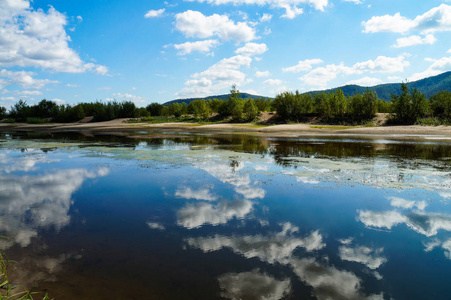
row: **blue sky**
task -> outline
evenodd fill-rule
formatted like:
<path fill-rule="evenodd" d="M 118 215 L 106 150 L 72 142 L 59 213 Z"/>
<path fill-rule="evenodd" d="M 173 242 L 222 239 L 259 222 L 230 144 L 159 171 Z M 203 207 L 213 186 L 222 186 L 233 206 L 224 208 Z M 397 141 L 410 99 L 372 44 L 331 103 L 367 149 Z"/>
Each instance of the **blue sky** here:
<path fill-rule="evenodd" d="M 310 91 L 353 83 L 365 86 L 408 80 L 412 81 L 451 70 L 451 0 L 204 0 L 130 1 L 108 0 L 88 1 L 0 0 L 0 105 L 8 108 L 21 98 L 33 105 L 44 98 L 67 104 L 92 101 L 131 100 L 141 107 L 153 102 L 162 103 L 176 98 L 199 97 L 227 93 L 235 83 L 240 91 L 269 96 L 288 90 Z"/>

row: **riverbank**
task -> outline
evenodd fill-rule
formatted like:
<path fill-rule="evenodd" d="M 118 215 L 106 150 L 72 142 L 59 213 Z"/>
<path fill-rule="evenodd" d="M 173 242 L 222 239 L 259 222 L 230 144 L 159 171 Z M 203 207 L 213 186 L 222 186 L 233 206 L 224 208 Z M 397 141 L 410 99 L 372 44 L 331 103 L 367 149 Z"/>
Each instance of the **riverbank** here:
<path fill-rule="evenodd" d="M 378 138 L 389 138 L 415 140 L 419 139 L 451 141 L 451 127 L 447 126 L 377 126 L 373 127 L 353 126 L 341 126 L 327 125 L 321 126 L 306 124 L 282 124 L 266 126 L 257 125 L 250 123 L 228 123 L 214 124 L 186 123 L 161 123 L 157 124 L 141 123 L 127 123 L 127 119 L 117 119 L 104 122 L 80 123 L 72 123 L 30 124 L 20 123 L 8 124 L 6 123 L 0 124 L 0 132 L 22 131 L 53 132 L 79 131 L 83 132 L 102 133 L 119 133 L 126 136 L 132 137 L 145 135 L 146 131 L 156 133 L 178 133 L 182 132 L 191 133 L 220 134 L 240 133 L 260 135 L 271 137 L 327 136 L 332 136 Z"/>

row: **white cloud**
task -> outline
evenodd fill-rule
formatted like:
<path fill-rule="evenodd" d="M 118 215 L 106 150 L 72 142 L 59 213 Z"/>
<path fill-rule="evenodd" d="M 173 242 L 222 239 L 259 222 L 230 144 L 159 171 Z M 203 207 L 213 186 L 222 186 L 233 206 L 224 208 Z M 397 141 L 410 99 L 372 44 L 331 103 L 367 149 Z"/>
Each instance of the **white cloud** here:
<path fill-rule="evenodd" d="M 6 80 L 2 81 L 3 86 L 11 85 L 15 84 L 20 86 L 25 89 L 39 89 L 43 88 L 46 84 L 58 83 L 58 81 L 51 80 L 47 79 L 36 79 L 32 77 L 37 73 L 22 71 L 10 71 L 3 68 L 0 72 L 0 77 L 7 78 Z"/>
<path fill-rule="evenodd" d="M 361 246 L 352 247 L 346 246 L 340 246 L 339 249 L 339 256 L 342 260 L 354 262 L 361 263 L 365 265 L 369 268 L 373 270 L 377 269 L 388 260 L 384 257 L 380 256 L 384 249 L 370 249 L 369 247 Z"/>
<path fill-rule="evenodd" d="M 32 91 L 28 90 L 24 90 L 17 92 L 18 95 L 27 96 L 36 96 L 44 94 L 40 91 L 35 91 L 37 90 Z"/>
<path fill-rule="evenodd" d="M 440 59 L 436 60 L 437 59 L 426 59 L 426 61 L 431 61 L 432 63 L 425 71 L 413 74 L 409 79 L 408 77 L 409 81 L 414 81 L 422 79 L 427 77 L 434 76 L 439 74 L 450 70 L 451 68 L 451 56 L 449 57 L 444 57 Z"/>
<path fill-rule="evenodd" d="M 186 42 L 182 44 L 175 44 L 174 47 L 175 49 L 180 50 L 177 54 L 180 55 L 184 55 L 189 54 L 195 51 L 203 53 L 210 53 L 211 49 L 219 45 L 219 41 L 215 40 L 204 40 L 202 41 L 190 42 Z"/>
<path fill-rule="evenodd" d="M 327 87 L 328 82 L 334 79 L 339 75 L 346 75 L 361 74 L 366 72 L 373 73 L 386 73 L 403 72 L 405 67 L 410 66 L 409 62 L 405 60 L 405 56 L 402 55 L 397 57 L 390 57 L 380 56 L 375 59 L 357 63 L 350 67 L 344 65 L 343 63 L 339 65 L 332 64 L 325 67 L 321 67 L 314 69 L 307 74 L 299 78 L 302 81 L 308 86 L 319 87 Z"/>
<path fill-rule="evenodd" d="M 263 82 L 263 83 L 271 86 L 279 86 L 283 84 L 282 80 L 278 79 L 268 79 Z"/>
<path fill-rule="evenodd" d="M 362 26 L 364 26 L 363 32 L 367 33 L 384 32 L 389 32 L 404 33 L 412 29 L 415 25 L 414 21 L 407 18 L 401 16 L 399 12 L 394 15 L 375 16 L 366 22 L 362 22 Z"/>
<path fill-rule="evenodd" d="M 45 228 L 54 227 L 57 231 L 69 224 L 70 220 L 69 210 L 71 206 L 71 196 L 83 183 L 88 178 L 94 178 L 107 175 L 108 171 L 101 169 L 94 172 L 83 169 L 71 169 L 37 175 L 26 175 L 19 177 L 15 175 L 0 175 L 0 181 L 1 185 L 0 192 L 0 210 L 3 220 L 0 224 L 0 229 L 7 232 L 14 242 L 24 247 L 28 246 L 32 238 L 38 235 L 38 228 Z M 16 157 L 3 157 L 2 162 L 2 170 L 13 170 Z M 26 172 L 35 169 L 35 162 L 26 168 L 19 168 Z"/>
<path fill-rule="evenodd" d="M 284 298 L 291 290 L 290 279 L 278 280 L 264 273 L 260 273 L 257 269 L 250 272 L 238 273 L 227 273 L 218 277 L 218 281 L 220 286 L 223 291 L 221 294 L 222 297 L 230 299 L 256 299 L 275 300 Z"/>
<path fill-rule="evenodd" d="M 272 17 L 272 15 L 265 13 L 264 13 L 260 19 L 261 22 L 267 22 L 271 21 Z"/>
<path fill-rule="evenodd" d="M 393 46 L 396 48 L 408 47 L 416 45 L 422 45 L 427 44 L 431 45 L 435 43 L 437 40 L 431 33 L 423 38 L 422 37 L 417 35 L 413 35 L 408 37 L 402 38 L 397 39 L 397 43 Z"/>
<path fill-rule="evenodd" d="M 312 287 L 314 296 L 319 300 L 340 299 L 357 299 L 380 300 L 384 299 L 383 295 L 371 295 L 367 296 L 362 293 L 361 288 L 361 281 L 354 273 L 339 270 L 331 266 L 324 266 L 316 262 L 314 258 L 305 258 L 301 259 L 291 259 L 290 264 L 297 276 L 304 282 Z"/>
<path fill-rule="evenodd" d="M 271 73 L 268 71 L 256 71 L 255 76 L 260 78 L 261 77 L 267 77 L 271 76 Z"/>
<path fill-rule="evenodd" d="M 205 2 L 217 5 L 226 4 L 245 5 L 243 4 L 252 5 L 257 5 L 261 6 L 266 5 L 270 6 L 272 8 L 278 8 L 285 9 L 285 13 L 282 17 L 291 19 L 303 12 L 303 10 L 297 7 L 298 5 L 305 4 L 313 7 L 318 10 L 323 11 L 328 5 L 328 0 L 185 0 L 192 2 L 196 1 L 201 3 Z"/>
<path fill-rule="evenodd" d="M 69 87 L 76 88 L 80 87 L 80 85 L 74 84 L 67 84 L 64 86 Z"/>
<path fill-rule="evenodd" d="M 246 43 L 243 47 L 239 48 L 234 52 L 237 54 L 247 56 L 251 56 L 260 55 L 268 51 L 268 49 L 267 45 L 263 43 L 259 44 L 255 43 Z"/>
<path fill-rule="evenodd" d="M 271 263 L 286 263 L 291 256 L 294 250 L 299 247 L 304 248 L 307 252 L 311 252 L 319 250 L 325 247 L 322 235 L 317 231 L 312 232 L 310 235 L 304 238 L 293 236 L 291 232 L 283 231 L 279 233 L 273 233 L 266 236 L 262 235 L 242 236 L 222 236 L 218 235 L 207 238 L 203 237 L 195 238 L 190 238 L 186 240 L 189 246 L 200 249 L 205 252 L 217 251 L 223 248 L 230 248 L 236 253 L 240 254 L 246 258 L 259 258 L 261 261 Z"/>
<path fill-rule="evenodd" d="M 430 10 L 422 15 L 417 16 L 414 20 L 401 16 L 399 12 L 394 15 L 375 16 L 366 22 L 362 22 L 362 26 L 364 26 L 364 33 L 387 32 L 404 33 L 415 30 L 423 34 L 425 34 L 442 31 L 451 31 L 451 6 L 442 3 L 441 5 Z"/>
<path fill-rule="evenodd" d="M 187 37 L 206 38 L 216 36 L 224 41 L 233 40 L 240 42 L 245 42 L 253 40 L 256 38 L 256 34 L 255 29 L 251 27 L 245 22 L 239 22 L 235 23 L 234 21 L 230 20 L 228 16 L 215 14 L 208 16 L 203 15 L 201 12 L 189 10 L 182 13 L 178 13 L 175 17 L 176 21 L 175 24 L 176 29 L 182 33 Z"/>
<path fill-rule="evenodd" d="M 351 2 L 355 4 L 360 4 L 364 3 L 360 0 L 342 0 L 346 2 Z"/>
<path fill-rule="evenodd" d="M 253 205 L 249 200 L 241 200 L 227 201 L 223 200 L 216 204 L 205 203 L 189 204 L 182 208 L 177 213 L 177 224 L 189 229 L 201 227 L 206 224 L 217 225 L 226 223 L 233 218 L 242 219 L 252 211 Z"/>
<path fill-rule="evenodd" d="M 304 12 L 302 8 L 299 8 L 295 6 L 292 6 L 283 4 L 280 6 L 286 10 L 286 13 L 281 16 L 281 18 L 293 19 Z"/>
<path fill-rule="evenodd" d="M 48 9 L 47 13 L 40 9 L 36 10 L 30 9 L 30 5 L 29 1 L 19 1 L 0 1 L 0 66 L 5 67 L 38 67 L 56 72 L 80 73 L 88 71 L 96 71 L 99 66 L 95 66 L 83 62 L 75 51 L 69 47 L 70 38 L 67 34 L 64 27 L 67 25 L 67 20 L 65 15 L 57 11 L 52 6 Z"/>
<path fill-rule="evenodd" d="M 405 56 L 402 55 L 397 57 L 391 57 L 379 56 L 374 60 L 369 60 L 365 62 L 357 63 L 352 67 L 354 70 L 362 72 L 375 72 L 386 73 L 403 72 L 405 67 L 409 66 L 411 64 L 407 61 L 405 61 Z"/>
<path fill-rule="evenodd" d="M 352 85 L 369 86 L 375 86 L 375 85 L 383 83 L 383 81 L 377 78 L 368 77 L 365 77 L 355 80 L 348 81 L 346 84 L 348 85 Z"/>
<path fill-rule="evenodd" d="M 285 72 L 291 72 L 296 73 L 304 71 L 307 71 L 312 69 L 312 65 L 323 63 L 324 62 L 320 59 L 306 59 L 308 60 L 300 61 L 299 61 L 297 65 L 291 67 L 283 68 L 282 71 Z"/>
<path fill-rule="evenodd" d="M 359 220 L 367 226 L 371 227 L 391 229 L 394 226 L 404 223 L 411 229 L 418 233 L 429 237 L 437 234 L 439 230 L 451 231 L 451 216 L 446 214 L 415 212 L 411 212 L 405 215 L 400 214 L 399 212 L 391 211 L 383 212 L 363 211 L 359 211 Z"/>
<path fill-rule="evenodd" d="M 155 222 L 148 222 L 146 223 L 149 228 L 157 230 L 165 230 L 165 226 Z"/>
<path fill-rule="evenodd" d="M 129 93 L 114 93 L 113 96 L 123 100 L 131 101 L 137 104 L 141 104 L 145 103 L 145 101 L 143 97 L 134 95 Z M 105 100 L 109 101 L 106 99 L 105 99 Z"/>
<path fill-rule="evenodd" d="M 391 200 L 391 204 L 394 208 L 395 207 L 406 209 L 411 209 L 415 207 L 416 207 L 420 210 L 424 210 L 426 208 L 427 204 L 425 201 L 412 201 L 397 197 L 389 197 L 389 200 Z"/>
<path fill-rule="evenodd" d="M 193 74 L 190 76 L 193 78 L 185 82 L 186 87 L 176 94 L 176 96 L 183 97 L 197 97 L 208 96 L 226 88 L 230 88 L 234 83 L 238 86 L 247 83 L 246 74 L 238 70 L 242 67 L 249 67 L 252 60 L 249 56 L 237 55 L 230 58 L 223 59 L 206 70 L 202 72 Z"/>
<path fill-rule="evenodd" d="M 211 194 L 210 190 L 208 189 L 193 190 L 189 187 L 185 187 L 185 188 L 177 190 L 175 194 L 176 197 L 179 197 L 187 199 L 192 199 L 208 201 L 213 201 L 217 200 L 217 196 Z"/>
<path fill-rule="evenodd" d="M 451 47 L 447 52 L 447 53 L 451 53 Z"/>
<path fill-rule="evenodd" d="M 155 10 L 150 10 L 146 13 L 144 17 L 147 18 L 152 18 L 159 17 L 163 16 L 163 15 L 165 11 L 164 7 L 163 9 Z"/>

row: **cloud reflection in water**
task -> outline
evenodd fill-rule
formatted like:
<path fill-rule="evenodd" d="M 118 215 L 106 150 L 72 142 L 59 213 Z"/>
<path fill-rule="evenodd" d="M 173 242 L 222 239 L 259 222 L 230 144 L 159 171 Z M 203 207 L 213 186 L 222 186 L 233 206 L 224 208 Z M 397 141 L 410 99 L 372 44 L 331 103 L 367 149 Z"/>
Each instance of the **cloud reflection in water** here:
<path fill-rule="evenodd" d="M 290 293 L 291 287 L 290 279 L 278 280 L 269 275 L 262 273 L 257 270 L 250 271 L 252 272 L 234 273 L 227 273 L 218 277 L 219 284 L 222 290 L 221 296 L 225 298 L 236 300 L 244 299 L 257 300 L 276 300 L 281 299 L 285 296 Z"/>
<path fill-rule="evenodd" d="M 72 195 L 82 184 L 88 178 L 94 178 L 104 176 L 108 174 L 108 169 L 102 168 L 94 172 L 83 169 L 78 169 L 60 170 L 50 174 L 32 176 L 0 175 L 0 214 L 2 221 L 0 224 L 0 229 L 8 232 L 8 236 L 16 243 L 23 247 L 29 246 L 31 238 L 37 237 L 37 228 L 45 228 L 54 227 L 57 231 L 60 230 L 70 222 L 69 210 L 71 205 L 71 199 Z M 4 248 L 12 247 L 12 242 L 5 241 L 0 245 Z"/>

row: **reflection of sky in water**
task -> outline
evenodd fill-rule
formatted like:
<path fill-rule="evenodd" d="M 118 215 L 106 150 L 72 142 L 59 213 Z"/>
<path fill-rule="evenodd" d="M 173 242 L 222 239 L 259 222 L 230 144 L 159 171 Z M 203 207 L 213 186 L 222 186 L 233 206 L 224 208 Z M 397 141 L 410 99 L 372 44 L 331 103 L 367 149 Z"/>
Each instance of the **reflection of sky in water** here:
<path fill-rule="evenodd" d="M 221 297 L 231 299 L 281 299 L 285 297 L 329 299 L 423 299 L 426 292 L 433 298 L 451 294 L 451 287 L 440 283 L 451 275 L 451 213 L 448 204 L 451 194 L 451 182 L 446 157 L 428 158 L 377 154 L 383 147 L 376 144 L 376 154 L 367 158 L 359 154 L 343 155 L 347 150 L 344 144 L 336 156 L 321 153 L 321 148 L 282 148 L 278 140 L 252 140 L 251 146 L 236 141 L 207 143 L 173 139 L 146 141 L 131 141 L 98 142 L 11 140 L 3 140 L 0 151 L 0 231 L 10 239 L 0 241 L 0 247 L 12 255 L 19 265 L 16 277 L 66 295 L 72 290 L 65 282 L 76 279 L 80 289 L 88 299 L 90 282 L 95 284 L 105 300 L 122 285 L 133 286 L 131 293 L 137 298 L 152 294 L 156 297 L 180 299 L 180 295 L 201 299 Z M 335 149 L 326 141 L 310 143 L 307 147 L 326 147 L 331 154 Z"/>

